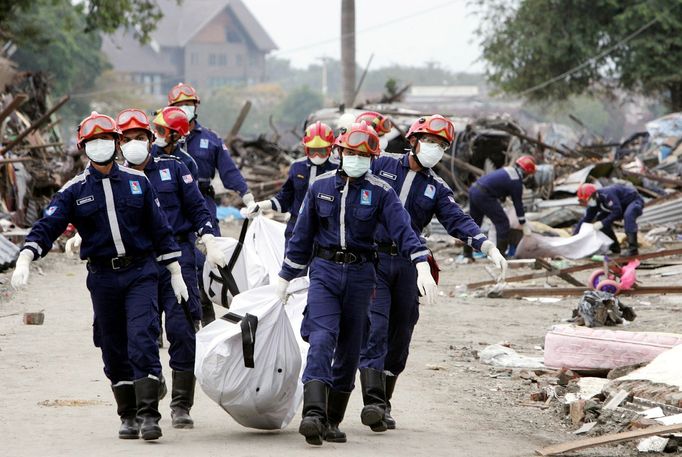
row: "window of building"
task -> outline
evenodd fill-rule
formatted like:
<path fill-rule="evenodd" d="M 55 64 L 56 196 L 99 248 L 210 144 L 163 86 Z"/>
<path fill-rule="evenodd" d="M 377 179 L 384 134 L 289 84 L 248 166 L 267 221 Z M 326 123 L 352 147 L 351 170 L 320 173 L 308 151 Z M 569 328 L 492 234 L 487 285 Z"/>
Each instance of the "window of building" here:
<path fill-rule="evenodd" d="M 216 54 L 209 54 L 209 66 L 215 66 L 217 63 L 217 58 Z"/>
<path fill-rule="evenodd" d="M 222 54 L 218 55 L 218 65 L 221 66 L 226 66 L 227 64 L 227 55 L 225 54 Z"/>
<path fill-rule="evenodd" d="M 226 25 L 225 30 L 225 38 L 227 42 L 232 43 L 241 43 L 242 39 L 240 33 L 232 27 Z"/>
<path fill-rule="evenodd" d="M 257 54 L 253 53 L 249 54 L 249 65 L 253 67 L 258 65 L 259 61 Z"/>

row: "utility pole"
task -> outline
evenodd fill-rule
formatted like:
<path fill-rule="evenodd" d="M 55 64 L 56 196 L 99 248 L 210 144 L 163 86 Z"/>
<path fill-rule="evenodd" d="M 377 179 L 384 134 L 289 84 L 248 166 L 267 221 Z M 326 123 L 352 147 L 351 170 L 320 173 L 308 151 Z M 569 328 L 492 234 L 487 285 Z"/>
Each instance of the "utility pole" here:
<path fill-rule="evenodd" d="M 356 85 L 355 44 L 355 4 L 354 0 L 342 0 L 341 7 L 341 57 L 343 81 L 343 101 L 347 108 L 352 108 L 352 104 L 355 96 Z"/>
<path fill-rule="evenodd" d="M 327 64 L 330 57 L 319 57 L 318 59 L 322 61 L 322 84 L 321 91 L 323 96 L 326 102 L 328 91 L 328 71 Z"/>

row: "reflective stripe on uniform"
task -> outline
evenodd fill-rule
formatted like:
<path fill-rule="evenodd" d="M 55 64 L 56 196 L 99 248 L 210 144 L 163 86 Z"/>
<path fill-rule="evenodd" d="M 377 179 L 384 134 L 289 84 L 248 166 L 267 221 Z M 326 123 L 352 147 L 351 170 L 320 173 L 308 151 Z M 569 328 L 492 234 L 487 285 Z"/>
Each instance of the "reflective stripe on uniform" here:
<path fill-rule="evenodd" d="M 272 197 L 274 198 L 271 198 L 271 201 L 277 212 L 282 212 L 280 203 L 277 199 L 277 198 Z"/>
<path fill-rule="evenodd" d="M 418 257 L 427 256 L 429 255 L 429 252 L 426 248 L 425 250 L 419 251 L 415 253 L 414 253 L 410 256 L 410 260 L 413 261 Z"/>
<path fill-rule="evenodd" d="M 299 264 L 292 261 L 289 258 L 285 257 L 284 259 L 284 263 L 289 266 L 296 269 L 301 269 L 301 270 L 306 268 L 306 265 Z"/>
<path fill-rule="evenodd" d="M 125 256 L 126 252 L 123 244 L 119 226 L 114 201 L 110 178 L 104 178 L 102 181 L 107 211 L 107 215 L 113 240 L 118 256 Z"/>
<path fill-rule="evenodd" d="M 406 202 L 408 196 L 414 180 L 416 173 L 414 170 L 410 170 L 407 175 L 402 185 L 399 196 L 401 202 L 404 206 Z"/>
<path fill-rule="evenodd" d="M 309 179 L 308 183 L 309 187 L 315 179 L 317 175 L 317 167 L 316 165 L 312 165 L 310 171 Z"/>
<path fill-rule="evenodd" d="M 340 220 L 340 245 L 342 249 L 346 249 L 345 219 L 346 205 L 346 200 L 349 189 L 349 184 L 350 178 L 347 178 L 343 190 L 343 194 L 341 199 Z"/>
<path fill-rule="evenodd" d="M 42 248 L 35 242 L 28 242 L 24 244 L 24 247 L 30 247 L 34 249 L 35 249 L 38 254 L 38 255 L 42 255 Z"/>
<path fill-rule="evenodd" d="M 156 260 L 158 261 L 162 261 L 171 259 L 181 257 L 182 253 L 179 251 L 174 251 L 176 252 L 171 252 L 157 257 Z"/>

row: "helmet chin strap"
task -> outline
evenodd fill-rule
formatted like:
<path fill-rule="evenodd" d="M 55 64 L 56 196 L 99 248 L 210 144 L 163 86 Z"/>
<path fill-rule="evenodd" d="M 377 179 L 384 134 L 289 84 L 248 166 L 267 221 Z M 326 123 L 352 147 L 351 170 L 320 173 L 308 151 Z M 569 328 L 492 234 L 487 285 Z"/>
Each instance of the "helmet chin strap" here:
<path fill-rule="evenodd" d="M 423 169 L 428 168 L 424 166 L 420 161 L 414 147 L 413 147 L 410 152 L 416 163 Z"/>

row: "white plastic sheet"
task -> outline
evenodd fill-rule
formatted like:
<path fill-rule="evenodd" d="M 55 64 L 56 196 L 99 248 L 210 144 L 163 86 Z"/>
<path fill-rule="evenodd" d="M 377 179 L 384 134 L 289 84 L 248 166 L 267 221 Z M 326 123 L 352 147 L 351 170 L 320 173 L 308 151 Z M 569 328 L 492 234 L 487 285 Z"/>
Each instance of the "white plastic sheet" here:
<path fill-rule="evenodd" d="M 592 224 L 586 223 L 581 225 L 579 233 L 571 237 L 566 238 L 562 237 L 548 237 L 535 234 L 523 237 L 517 248 L 515 257 L 520 259 L 527 258 L 550 257 L 563 257 L 569 259 L 580 259 L 591 255 L 609 246 L 613 241 L 601 231 L 595 231 Z"/>
<path fill-rule="evenodd" d="M 259 318 L 255 335 L 254 368 L 245 368 L 240 325 L 218 319 L 197 332 L 195 371 L 196 378 L 203 391 L 243 426 L 260 429 L 280 429 L 286 427 L 295 415 L 302 398 L 301 376 L 308 347 L 300 338 L 300 324 L 307 297 L 307 278 L 292 281 L 289 290 L 292 294 L 285 308 L 275 296 L 275 286 L 264 286 L 240 293 L 233 299 L 231 312 L 241 315 L 248 313 Z"/>

